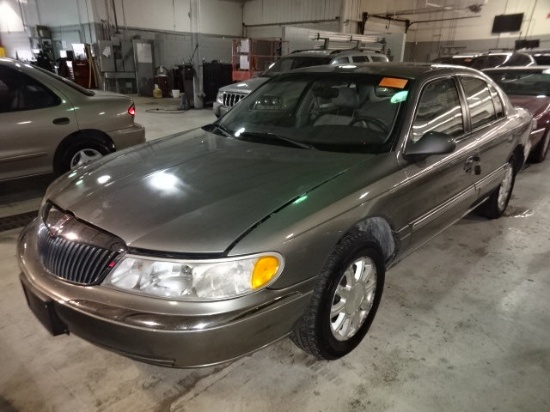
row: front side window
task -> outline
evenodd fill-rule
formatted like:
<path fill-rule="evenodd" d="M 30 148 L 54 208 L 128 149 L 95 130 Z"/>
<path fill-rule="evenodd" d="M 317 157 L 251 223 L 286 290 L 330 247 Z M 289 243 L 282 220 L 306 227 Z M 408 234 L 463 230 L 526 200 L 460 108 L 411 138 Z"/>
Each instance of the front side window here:
<path fill-rule="evenodd" d="M 389 151 L 393 142 L 396 119 L 403 105 L 407 104 L 409 80 L 404 79 L 354 73 L 302 73 L 276 77 L 253 92 L 226 115 L 210 130 L 231 138 L 261 143 L 339 152 L 358 153 L 379 153 Z"/>
<path fill-rule="evenodd" d="M 348 57 L 341 57 L 336 59 L 331 63 L 336 65 L 340 64 L 344 64 L 349 63 Z"/>
<path fill-rule="evenodd" d="M 429 83 L 422 91 L 412 129 L 411 138 L 413 142 L 417 141 L 426 133 L 432 131 L 441 132 L 453 137 L 458 137 L 464 133 L 464 125 L 462 109 L 457 89 L 455 83 L 452 79 L 443 79 Z"/>
<path fill-rule="evenodd" d="M 496 118 L 495 108 L 493 104 L 493 99 L 489 91 L 487 83 L 481 79 L 470 77 L 462 77 L 461 82 L 465 92 L 471 120 L 471 126 L 473 130 L 484 126 L 495 120 Z"/>
<path fill-rule="evenodd" d="M 0 112 L 8 112 L 39 109 L 59 105 L 60 101 L 59 97 L 34 79 L 25 74 L 7 67 L 0 67 Z"/>

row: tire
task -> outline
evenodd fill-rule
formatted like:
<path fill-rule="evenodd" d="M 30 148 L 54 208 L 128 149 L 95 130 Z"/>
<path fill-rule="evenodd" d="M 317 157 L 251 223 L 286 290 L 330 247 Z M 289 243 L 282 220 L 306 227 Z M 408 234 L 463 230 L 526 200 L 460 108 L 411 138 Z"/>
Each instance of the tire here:
<path fill-rule="evenodd" d="M 503 214 L 507 207 L 514 187 L 516 172 L 516 165 L 514 156 L 512 156 L 508 162 L 508 167 L 504 178 L 499 186 L 479 208 L 479 214 L 490 219 L 494 219 L 499 218 Z"/>
<path fill-rule="evenodd" d="M 537 145 L 529 157 L 529 161 L 532 163 L 540 163 L 544 161 L 547 155 L 548 151 L 550 147 L 550 128 L 546 133 L 541 141 Z"/>
<path fill-rule="evenodd" d="M 332 253 L 319 276 L 309 304 L 302 317 L 295 326 L 290 336 L 291 340 L 300 348 L 320 359 L 329 360 L 337 359 L 351 352 L 362 340 L 371 326 L 379 306 L 383 290 L 385 275 L 384 259 L 377 243 L 369 236 L 361 231 L 347 236 L 340 242 Z"/>
<path fill-rule="evenodd" d="M 111 148 L 96 140 L 92 139 L 85 139 L 83 140 L 79 139 L 78 142 L 71 144 L 64 150 L 56 164 L 54 166 L 56 173 L 61 174 L 87 163 L 94 161 L 113 151 Z"/>

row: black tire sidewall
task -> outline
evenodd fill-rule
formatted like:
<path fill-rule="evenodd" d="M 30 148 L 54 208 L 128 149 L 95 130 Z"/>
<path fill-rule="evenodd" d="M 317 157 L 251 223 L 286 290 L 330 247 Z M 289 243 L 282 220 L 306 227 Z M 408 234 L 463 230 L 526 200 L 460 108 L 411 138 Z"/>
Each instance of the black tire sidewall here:
<path fill-rule="evenodd" d="M 495 201 L 496 217 L 500 217 L 504 212 L 507 208 L 514 188 L 515 182 L 516 173 L 515 158 L 510 158 L 509 165 L 512 169 L 512 182 L 509 190 L 507 194 L 506 200 L 503 208 L 500 208 L 498 204 L 498 197 L 502 183 L 498 188 L 494 195 L 495 195 Z"/>
<path fill-rule="evenodd" d="M 547 148 L 544 147 L 550 139 L 550 129 L 548 130 L 547 130 L 543 138 L 539 143 L 537 146 L 537 148 L 532 157 L 532 161 L 535 163 L 540 163 L 544 161 L 550 148 L 550 144 L 545 147 Z"/>
<path fill-rule="evenodd" d="M 358 244 L 350 244 L 348 248 L 343 249 L 333 262 L 329 270 L 332 272 L 324 289 L 318 310 L 317 323 L 318 336 L 322 345 L 320 349 L 324 359 L 337 359 L 351 352 L 362 340 L 368 331 L 373 321 L 378 309 L 381 299 L 384 285 L 385 273 L 383 258 L 379 248 L 377 244 L 373 242 Z M 333 335 L 330 326 L 330 312 L 334 295 L 337 287 L 340 282 L 345 269 L 357 258 L 365 256 L 371 258 L 376 266 L 377 282 L 373 304 L 363 324 L 352 338 L 346 341 L 339 341 Z"/>

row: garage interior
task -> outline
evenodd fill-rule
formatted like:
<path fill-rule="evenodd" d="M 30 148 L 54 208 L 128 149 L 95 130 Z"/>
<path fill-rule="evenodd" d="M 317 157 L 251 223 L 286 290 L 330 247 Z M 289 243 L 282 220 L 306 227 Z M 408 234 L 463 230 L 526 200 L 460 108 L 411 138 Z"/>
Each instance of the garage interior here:
<path fill-rule="evenodd" d="M 303 353 L 286 339 L 233 362 L 200 369 L 170 369 L 140 363 L 97 347 L 75 336 L 51 337 L 29 310 L 19 282 L 16 243 L 23 226 L 34 217 L 48 184 L 55 178 L 51 175 L 0 182 L 0 338 L 0 411 L 275 411 L 282 410 L 333 411 L 550 411 L 550 282 L 548 262 L 550 255 L 550 166 L 550 161 L 527 165 L 518 176 L 510 204 L 502 219 L 489 220 L 470 214 L 388 271 L 380 310 L 366 339 L 349 355 L 333 362 L 321 361 Z M 222 66 L 234 71 L 235 44 L 245 39 L 278 39 L 281 54 L 320 46 L 328 36 L 344 43 L 359 39 L 370 49 L 384 53 L 393 61 L 429 62 L 437 57 L 458 53 L 516 48 L 517 40 L 537 40 L 538 47 L 550 49 L 550 0 L 281 0 L 165 0 L 152 2 L 144 0 L 0 0 L 0 50 L 5 56 L 29 61 L 45 38 L 54 62 L 77 52 L 71 45 L 95 45 L 93 60 L 97 88 L 130 94 L 136 103 L 136 121 L 144 126 L 147 142 L 215 122 L 206 68 L 216 67 L 219 87 L 236 79 L 220 79 Z M 520 32 L 493 34 L 491 28 L 495 15 L 525 13 Z M 182 111 L 183 99 L 171 97 L 172 89 L 183 93 L 190 107 Z M 164 98 L 153 98 L 153 85 L 162 83 Z M 126 69 L 122 51 L 125 43 L 132 56 Z"/>

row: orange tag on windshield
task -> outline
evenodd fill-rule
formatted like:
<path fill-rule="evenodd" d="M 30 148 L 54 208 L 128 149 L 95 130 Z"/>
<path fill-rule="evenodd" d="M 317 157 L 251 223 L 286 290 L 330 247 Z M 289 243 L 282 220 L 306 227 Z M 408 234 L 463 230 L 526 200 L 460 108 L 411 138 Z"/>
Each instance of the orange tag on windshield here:
<path fill-rule="evenodd" d="M 385 87 L 403 89 L 406 85 L 408 81 L 407 79 L 393 78 L 389 77 L 385 77 L 380 81 L 379 86 L 381 87 Z"/>

